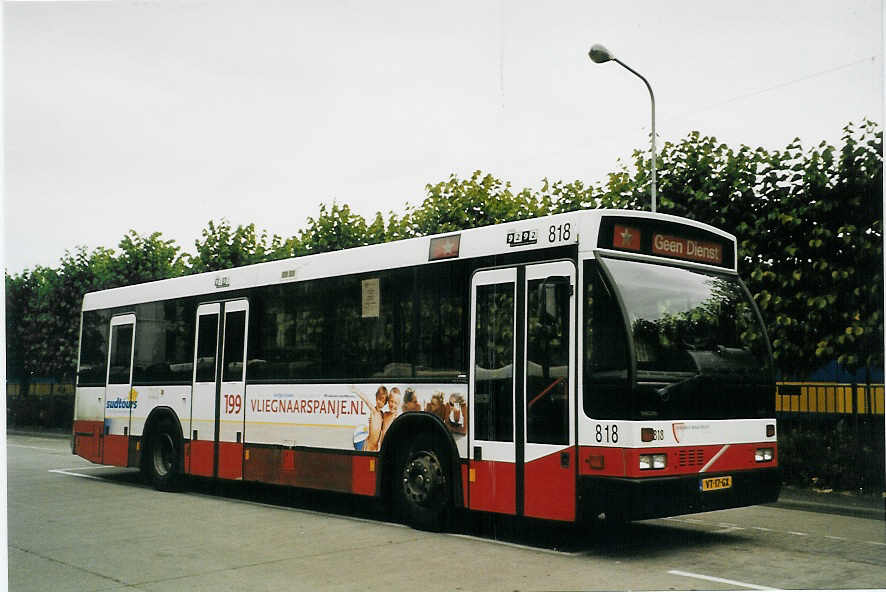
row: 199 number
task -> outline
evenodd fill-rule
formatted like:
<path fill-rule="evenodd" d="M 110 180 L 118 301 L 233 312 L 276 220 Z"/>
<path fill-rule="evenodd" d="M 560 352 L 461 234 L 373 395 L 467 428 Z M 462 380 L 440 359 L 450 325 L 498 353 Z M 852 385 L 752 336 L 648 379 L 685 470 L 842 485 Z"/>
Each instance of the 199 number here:
<path fill-rule="evenodd" d="M 242 407 L 242 398 L 240 394 L 232 395 L 234 394 L 224 394 L 225 402 L 225 414 L 237 414 L 241 411 Z"/>

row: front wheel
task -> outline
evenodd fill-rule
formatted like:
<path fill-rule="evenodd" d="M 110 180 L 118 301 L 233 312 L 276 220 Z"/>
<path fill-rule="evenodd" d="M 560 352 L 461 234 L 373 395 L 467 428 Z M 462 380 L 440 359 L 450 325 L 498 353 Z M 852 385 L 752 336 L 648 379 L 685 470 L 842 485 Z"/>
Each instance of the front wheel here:
<path fill-rule="evenodd" d="M 181 467 L 182 449 L 181 436 L 173 421 L 167 418 L 162 420 L 151 433 L 147 441 L 146 454 L 144 465 L 150 480 L 156 489 L 163 491 L 174 491 L 179 488 L 181 479 Z"/>
<path fill-rule="evenodd" d="M 451 507 L 449 476 L 446 457 L 429 436 L 423 434 L 418 436 L 412 444 L 407 454 L 402 456 L 399 464 L 394 491 L 397 497 L 397 505 L 402 516 L 408 524 L 423 530 L 438 531 L 444 530 L 448 524 Z"/>

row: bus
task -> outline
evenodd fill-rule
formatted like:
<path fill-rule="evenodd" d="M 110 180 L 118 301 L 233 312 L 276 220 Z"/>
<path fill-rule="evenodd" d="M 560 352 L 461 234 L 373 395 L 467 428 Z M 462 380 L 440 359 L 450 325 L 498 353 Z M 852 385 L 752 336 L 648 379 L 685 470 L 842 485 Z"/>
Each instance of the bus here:
<path fill-rule="evenodd" d="M 86 293 L 83 300 L 73 428 L 73 453 L 98 464 L 139 468 L 159 490 L 176 490 L 188 476 L 269 483 L 383 498 L 403 522 L 424 529 L 444 529 L 454 512 L 462 509 L 566 522 L 647 519 L 776 501 L 780 490 L 771 349 L 758 308 L 737 273 L 736 237 L 708 225 L 676 216 L 628 210 L 585 210 Z"/>

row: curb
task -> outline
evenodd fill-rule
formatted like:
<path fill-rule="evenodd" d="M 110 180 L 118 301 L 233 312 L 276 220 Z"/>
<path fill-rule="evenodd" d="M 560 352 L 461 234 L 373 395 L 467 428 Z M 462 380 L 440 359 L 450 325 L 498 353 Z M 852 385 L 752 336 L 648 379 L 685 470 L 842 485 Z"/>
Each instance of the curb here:
<path fill-rule="evenodd" d="M 879 520 L 886 520 L 886 498 L 871 495 L 863 497 L 837 494 L 821 494 L 799 490 L 784 488 L 777 502 L 765 505 L 769 506 L 806 511 L 857 517 Z"/>

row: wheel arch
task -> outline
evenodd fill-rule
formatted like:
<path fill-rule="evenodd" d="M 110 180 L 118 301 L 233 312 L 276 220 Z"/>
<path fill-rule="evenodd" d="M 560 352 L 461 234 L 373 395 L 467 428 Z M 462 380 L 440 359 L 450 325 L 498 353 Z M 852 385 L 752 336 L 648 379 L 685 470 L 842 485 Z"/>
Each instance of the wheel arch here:
<path fill-rule="evenodd" d="M 179 448 L 180 464 L 183 468 L 184 454 L 184 437 L 180 419 L 173 409 L 167 406 L 160 406 L 153 408 L 145 422 L 142 432 L 142 452 L 139 466 L 143 467 L 147 457 L 146 452 L 149 440 L 157 426 L 164 419 L 170 419 L 177 430 L 177 434 L 181 445 Z"/>
<path fill-rule="evenodd" d="M 383 499 L 391 499 L 391 489 L 393 473 L 396 469 L 397 452 L 403 449 L 418 433 L 429 433 L 448 455 L 447 465 L 451 475 L 449 486 L 451 499 L 456 507 L 464 507 L 460 456 L 451 432 L 446 427 L 437 415 L 426 412 L 409 412 L 401 415 L 392 423 L 385 434 L 381 447 L 377 488 Z"/>

